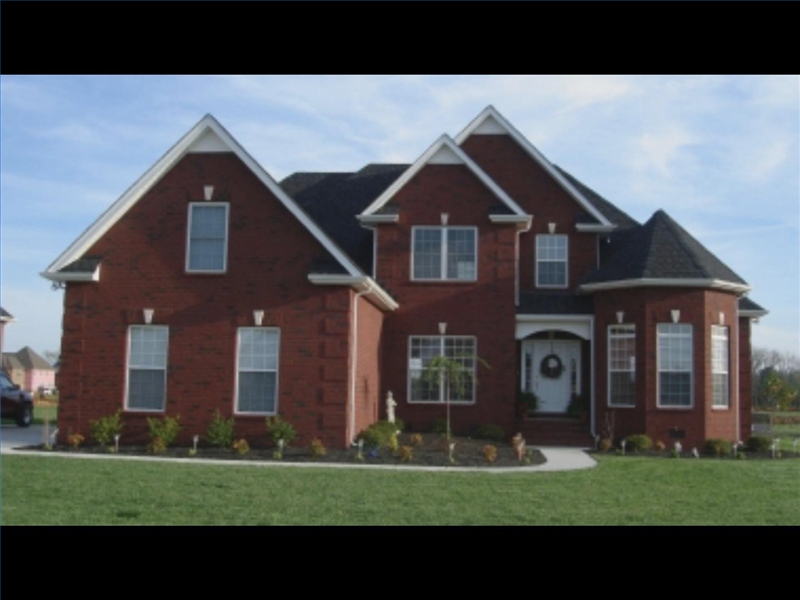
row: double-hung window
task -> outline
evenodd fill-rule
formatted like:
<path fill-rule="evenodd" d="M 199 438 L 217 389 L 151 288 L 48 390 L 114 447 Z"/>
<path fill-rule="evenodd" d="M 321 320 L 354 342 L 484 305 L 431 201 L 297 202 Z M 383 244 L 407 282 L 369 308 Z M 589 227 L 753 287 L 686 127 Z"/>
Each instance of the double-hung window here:
<path fill-rule="evenodd" d="M 166 389 L 166 377 L 169 331 L 167 326 L 137 325 L 129 327 L 126 403 L 126 410 L 153 411 L 163 411 L 165 407 Z"/>
<path fill-rule="evenodd" d="M 536 236 L 536 287 L 544 287 L 563 288 L 568 286 L 568 270 L 567 266 L 568 252 L 568 235 L 546 235 L 542 234 Z"/>
<path fill-rule="evenodd" d="M 657 328 L 658 340 L 658 406 L 672 408 L 690 408 L 693 403 L 692 385 L 693 373 L 693 333 L 691 324 L 658 324 Z"/>
<path fill-rule="evenodd" d="M 207 202 L 200 203 L 190 203 L 189 208 L 186 272 L 209 273 L 221 273 L 226 271 L 227 259 L 228 215 L 229 203 Z"/>
<path fill-rule="evenodd" d="M 712 375 L 713 379 L 712 394 L 712 406 L 715 408 L 729 408 L 729 343 L 728 328 L 725 326 L 712 326 L 711 331 L 712 353 Z"/>
<path fill-rule="evenodd" d="M 277 414 L 278 367 L 279 360 L 279 330 L 274 328 L 247 327 L 238 329 L 237 352 L 237 371 L 236 412 L 242 414 Z"/>
<path fill-rule="evenodd" d="M 473 227 L 413 227 L 412 232 L 412 280 L 440 280 L 473 281 L 477 280 L 477 229 Z"/>
<path fill-rule="evenodd" d="M 629 407 L 635 406 L 636 352 L 635 325 L 631 324 L 609 325 L 608 332 L 608 402 L 610 406 Z"/>
<path fill-rule="evenodd" d="M 476 338 L 467 336 L 412 336 L 410 340 L 409 357 L 409 403 L 440 403 L 446 401 L 446 381 L 444 376 L 439 377 L 439 381 L 430 381 L 424 377 L 432 360 L 438 357 L 444 357 L 453 362 L 449 393 L 451 402 L 468 403 L 475 401 Z"/>

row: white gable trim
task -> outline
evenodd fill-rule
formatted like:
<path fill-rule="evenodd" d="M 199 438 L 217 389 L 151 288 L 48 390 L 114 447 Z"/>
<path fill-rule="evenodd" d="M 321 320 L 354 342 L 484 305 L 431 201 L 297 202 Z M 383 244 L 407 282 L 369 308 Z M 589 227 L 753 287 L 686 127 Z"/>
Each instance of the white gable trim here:
<path fill-rule="evenodd" d="M 388 188 L 359 215 L 360 219 L 373 214 L 383 206 L 401 189 L 427 164 L 463 164 L 498 198 L 511 209 L 514 214 L 521 216 L 527 215 L 473 160 L 466 155 L 448 135 L 444 134 L 432 145 Z"/>
<path fill-rule="evenodd" d="M 170 149 L 64 251 L 46 270 L 42 275 L 49 278 L 65 266 L 78 259 L 94 244 L 147 192 L 188 152 L 218 152 L 223 148 L 237 155 L 250 170 L 334 257 L 351 276 L 359 276 L 364 275 L 355 264 L 306 214 L 279 186 L 275 180 L 258 164 L 212 115 L 208 114 L 202 119 Z"/>
<path fill-rule="evenodd" d="M 357 292 L 367 292 L 373 300 L 375 304 L 382 308 L 390 310 L 394 310 L 400 307 L 398 303 L 370 277 L 362 276 L 354 276 L 331 274 L 309 274 L 308 278 L 311 283 L 315 285 L 341 285 L 352 286 Z"/>
<path fill-rule="evenodd" d="M 45 271 L 40 273 L 40 276 L 55 282 L 67 282 L 71 281 L 76 282 L 86 282 L 99 281 L 100 269 L 100 264 L 91 272 L 64 272 L 66 273 Z"/>
<path fill-rule="evenodd" d="M 590 293 L 595 291 L 642 287 L 689 287 L 717 289 L 739 293 L 750 292 L 750 286 L 718 279 L 703 279 L 677 278 L 673 279 L 653 278 L 642 278 L 638 279 L 628 279 L 580 285 L 577 291 Z"/>
<path fill-rule="evenodd" d="M 498 124 L 509 135 L 552 177 L 559 183 L 564 190 L 603 225 L 613 227 L 615 226 L 604 216 L 562 175 L 552 165 L 526 138 L 491 105 L 485 109 L 463 130 L 456 136 L 455 141 L 459 146 L 472 134 L 484 135 L 492 133 L 496 133 Z M 488 120 L 493 121 L 492 125 L 483 123 Z"/>

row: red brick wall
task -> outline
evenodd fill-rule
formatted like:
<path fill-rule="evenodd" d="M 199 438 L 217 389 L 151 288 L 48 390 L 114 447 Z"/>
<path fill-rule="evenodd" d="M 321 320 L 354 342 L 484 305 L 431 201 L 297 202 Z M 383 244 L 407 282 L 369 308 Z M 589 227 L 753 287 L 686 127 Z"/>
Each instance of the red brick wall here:
<path fill-rule="evenodd" d="M 447 335 L 464 335 L 477 337 L 477 352 L 492 368 L 477 366 L 476 404 L 452 406 L 452 419 L 455 427 L 462 430 L 474 424 L 496 423 L 511 431 L 514 421 L 514 408 L 518 384 L 515 333 L 514 272 L 515 230 L 513 226 L 492 224 L 488 218 L 489 210 L 498 200 L 466 167 L 458 165 L 427 165 L 392 199 L 399 207 L 399 223 L 378 226 L 378 280 L 397 297 L 400 308 L 387 316 L 384 326 L 383 379 L 381 386 L 381 418 L 386 418 L 383 402 L 387 391 L 391 390 L 397 402 L 397 416 L 419 430 L 424 430 L 434 420 L 445 416 L 445 405 L 408 404 L 408 373 L 409 335 L 437 336 L 439 322 L 448 322 Z M 430 282 L 410 281 L 412 229 L 414 225 L 441 225 L 441 212 L 449 213 L 449 225 L 474 226 L 478 227 L 478 280 L 474 282 Z"/>
<path fill-rule="evenodd" d="M 589 233 L 577 233 L 575 229 L 575 217 L 588 214 L 557 182 L 508 135 L 472 135 L 461 144 L 462 149 L 524 210 L 534 215 L 531 230 L 520 235 L 520 290 L 525 291 L 536 291 L 535 272 L 536 235 L 549 233 L 548 223 L 556 223 L 555 234 L 568 234 L 568 289 L 574 289 L 582 277 L 597 267 L 597 235 Z"/>
<path fill-rule="evenodd" d="M 752 371 L 751 322 L 750 318 L 738 318 L 739 359 L 739 391 L 740 413 L 740 440 L 745 441 L 752 435 Z"/>
<path fill-rule="evenodd" d="M 384 400 L 381 396 L 380 362 L 381 352 L 381 339 L 384 316 L 383 312 L 362 296 L 358 301 L 358 334 L 355 389 L 355 425 L 352 438 L 379 418 L 380 407 L 385 405 Z"/>
<path fill-rule="evenodd" d="M 253 325 L 252 310 L 265 309 L 264 326 L 280 327 L 280 357 L 278 381 L 278 409 L 281 416 L 296 425 L 303 445 L 316 435 L 332 447 L 346 444 L 350 290 L 344 287 L 314 286 L 306 279 L 312 260 L 329 257 L 323 247 L 232 153 L 188 154 L 85 254 L 103 256 L 99 283 L 69 284 L 64 299 L 64 334 L 62 345 L 60 432 L 64 436 L 71 432 L 89 433 L 89 422 L 124 407 L 127 333 L 129 325 L 142 323 L 142 308 L 155 308 L 154 324 L 170 325 L 166 415 L 180 415 L 183 426 L 181 441 L 187 444 L 193 434 L 203 435 L 216 408 L 225 416 L 233 413 L 237 327 Z M 205 184 L 215 185 L 215 201 L 230 201 L 228 265 L 226 274 L 202 275 L 185 273 L 188 202 L 202 200 Z M 236 416 L 236 433 L 255 445 L 267 443 L 263 417 Z M 126 412 L 123 442 L 145 441 L 146 414 Z"/>

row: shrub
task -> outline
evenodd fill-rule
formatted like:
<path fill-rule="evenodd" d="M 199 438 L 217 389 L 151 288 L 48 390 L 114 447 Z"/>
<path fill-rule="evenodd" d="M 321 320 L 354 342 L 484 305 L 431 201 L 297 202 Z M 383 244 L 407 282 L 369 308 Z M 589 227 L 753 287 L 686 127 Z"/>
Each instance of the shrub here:
<path fill-rule="evenodd" d="M 676 449 L 672 449 L 669 454 L 670 458 L 680 458 L 680 452 Z"/>
<path fill-rule="evenodd" d="M 77 450 L 82 442 L 86 439 L 79 433 L 68 435 L 67 440 L 68 444 L 75 450 Z"/>
<path fill-rule="evenodd" d="M 447 427 L 446 419 L 442 418 L 437 418 L 432 421 L 430 427 L 430 432 L 436 434 L 445 434 Z"/>
<path fill-rule="evenodd" d="M 164 441 L 160 438 L 153 438 L 147 447 L 148 451 L 154 454 L 158 454 L 163 453 L 166 449 L 166 445 Z"/>
<path fill-rule="evenodd" d="M 598 447 L 599 451 L 605 453 L 612 449 L 613 444 L 612 440 L 608 438 L 604 438 L 599 441 Z"/>
<path fill-rule="evenodd" d="M 290 444 L 297 436 L 295 428 L 288 422 L 283 420 L 278 415 L 266 418 L 266 428 L 274 443 L 277 444 L 278 440 L 283 440 L 285 446 L 289 446 Z"/>
<path fill-rule="evenodd" d="M 122 430 L 121 410 L 118 411 L 112 415 L 101 418 L 95 421 L 90 421 L 91 435 L 99 445 L 109 446 L 113 443 L 115 435 L 120 435 Z"/>
<path fill-rule="evenodd" d="M 317 457 L 322 457 L 326 455 L 326 449 L 322 441 L 318 438 L 315 438 L 310 441 L 309 449 L 312 456 Z"/>
<path fill-rule="evenodd" d="M 174 443 L 180 431 L 181 427 L 179 423 L 180 417 L 179 415 L 175 417 L 169 417 L 165 416 L 161 419 L 153 418 L 147 418 L 149 433 L 152 442 L 159 439 L 163 444 L 164 448 L 168 447 Z"/>
<path fill-rule="evenodd" d="M 413 459 L 413 447 L 409 445 L 404 445 L 399 448 L 398 453 L 398 458 L 403 462 L 411 462 Z"/>
<path fill-rule="evenodd" d="M 399 444 L 397 433 L 392 433 L 389 437 L 386 447 L 392 452 L 396 452 L 398 450 Z"/>
<path fill-rule="evenodd" d="M 654 442 L 653 449 L 658 453 L 662 453 L 666 448 L 665 444 L 662 441 L 658 440 Z"/>
<path fill-rule="evenodd" d="M 718 457 L 727 454 L 731 454 L 732 450 L 732 445 L 730 441 L 723 439 L 708 439 L 704 442 L 703 451 L 704 454 L 713 455 Z"/>
<path fill-rule="evenodd" d="M 416 433 L 418 434 L 412 434 L 410 437 L 410 441 L 412 446 L 422 447 L 423 443 L 423 438 L 422 434 Z"/>
<path fill-rule="evenodd" d="M 248 453 L 250 449 L 248 442 L 243 437 L 233 442 L 231 446 L 236 453 L 240 455 L 244 455 Z"/>
<path fill-rule="evenodd" d="M 644 434 L 634 434 L 626 437 L 627 447 L 634 452 L 646 451 L 652 448 L 652 441 L 650 437 Z"/>
<path fill-rule="evenodd" d="M 487 439 L 501 442 L 507 438 L 502 427 L 496 424 L 481 424 L 478 430 L 478 437 L 482 439 Z"/>
<path fill-rule="evenodd" d="M 493 445 L 487 445 L 483 447 L 483 454 L 485 462 L 492 463 L 496 461 L 497 455 L 497 448 Z"/>
<path fill-rule="evenodd" d="M 772 439 L 766 436 L 753 435 L 747 440 L 746 449 L 751 452 L 766 452 L 771 450 L 772 444 Z"/>
<path fill-rule="evenodd" d="M 358 438 L 363 440 L 364 446 L 368 448 L 377 448 L 386 447 L 393 451 L 397 449 L 397 431 L 402 429 L 403 424 L 399 421 L 392 423 L 385 421 L 378 421 L 370 426 L 359 434 Z"/>
<path fill-rule="evenodd" d="M 227 419 L 223 418 L 219 410 L 216 410 L 213 418 L 208 427 L 205 438 L 208 443 L 213 446 L 223 448 L 230 448 L 234 439 L 234 417 Z"/>

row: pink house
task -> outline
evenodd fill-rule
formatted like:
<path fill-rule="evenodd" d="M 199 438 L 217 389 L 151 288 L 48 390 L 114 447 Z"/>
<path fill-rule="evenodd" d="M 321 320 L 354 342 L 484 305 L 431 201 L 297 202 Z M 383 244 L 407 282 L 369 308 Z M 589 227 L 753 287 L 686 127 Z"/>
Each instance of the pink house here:
<path fill-rule="evenodd" d="M 2 353 L 3 368 L 8 374 L 13 383 L 20 385 L 25 391 L 35 392 L 42 386 L 52 388 L 55 384 L 55 370 L 53 366 L 29 347 L 27 346 L 15 353 Z"/>

